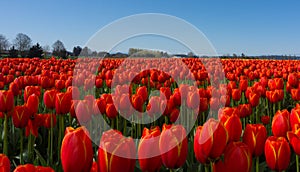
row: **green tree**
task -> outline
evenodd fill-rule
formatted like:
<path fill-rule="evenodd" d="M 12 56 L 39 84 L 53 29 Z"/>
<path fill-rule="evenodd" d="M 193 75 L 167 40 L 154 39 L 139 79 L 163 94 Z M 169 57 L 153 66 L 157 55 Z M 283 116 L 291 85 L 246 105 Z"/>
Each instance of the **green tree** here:
<path fill-rule="evenodd" d="M 38 42 L 36 45 L 34 45 L 30 48 L 28 56 L 31 58 L 38 57 L 38 58 L 42 58 L 43 50 L 41 46 L 40 46 Z"/>

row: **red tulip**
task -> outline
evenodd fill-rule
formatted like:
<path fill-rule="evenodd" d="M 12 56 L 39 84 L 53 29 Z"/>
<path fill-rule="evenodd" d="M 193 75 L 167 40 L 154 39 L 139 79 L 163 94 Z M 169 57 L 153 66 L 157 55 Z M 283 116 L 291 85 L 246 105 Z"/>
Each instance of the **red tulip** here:
<path fill-rule="evenodd" d="M 161 168 L 162 164 L 161 156 L 159 150 L 159 139 L 161 132 L 160 133 L 160 129 L 158 126 L 150 129 L 144 128 L 143 133 L 141 139 L 139 143 L 138 152 L 139 163 L 142 171 L 146 171 L 153 172 L 157 171 Z"/>
<path fill-rule="evenodd" d="M 165 167 L 172 169 L 181 167 L 185 162 L 187 157 L 188 151 L 188 143 L 186 135 L 186 132 L 183 126 L 179 125 L 168 125 L 164 124 L 163 127 L 159 142 L 159 147 L 162 159 L 162 161 Z"/>
<path fill-rule="evenodd" d="M 244 143 L 240 142 L 233 142 L 229 143 L 224 152 L 224 171 L 239 172 L 243 171 L 244 172 L 249 172 L 251 171 L 252 163 L 252 157 L 250 148 Z"/>
<path fill-rule="evenodd" d="M 250 149 L 252 154 L 257 157 L 258 156 L 262 155 L 262 154 L 264 150 L 264 145 L 267 138 L 267 131 L 265 127 L 261 124 L 247 124 L 243 135 L 243 142 L 247 144 L 248 145 Z"/>
<path fill-rule="evenodd" d="M 142 96 L 138 94 L 136 94 L 132 96 L 132 102 L 133 106 L 137 111 L 142 112 L 143 112 L 143 109 L 144 101 Z"/>
<path fill-rule="evenodd" d="M 204 112 L 208 110 L 208 102 L 207 98 L 202 98 L 201 96 L 200 100 L 199 109 L 200 112 Z"/>
<path fill-rule="evenodd" d="M 196 133 L 194 139 L 194 149 L 195 155 L 198 161 L 203 164 L 209 163 L 209 160 L 214 159 L 220 157 L 224 150 L 227 144 L 228 140 L 228 135 L 226 130 L 223 124 L 212 118 L 211 118 L 206 122 L 205 122 L 204 126 L 200 126 L 196 129 Z"/>
<path fill-rule="evenodd" d="M 4 154 L 0 154 L 0 171 L 3 172 L 10 172 L 10 162 L 9 158 L 5 155 Z"/>
<path fill-rule="evenodd" d="M 239 101 L 241 97 L 241 90 L 239 89 L 233 89 L 232 92 L 232 99 L 236 101 Z"/>
<path fill-rule="evenodd" d="M 71 101 L 72 97 L 71 93 L 67 92 L 65 93 L 57 93 L 55 98 L 55 102 L 56 114 L 66 114 L 70 111 L 71 105 Z"/>
<path fill-rule="evenodd" d="M 136 92 L 136 94 L 140 95 L 143 99 L 143 103 L 144 102 L 148 99 L 148 94 L 147 87 L 145 86 L 141 86 L 143 87 L 139 87 Z"/>
<path fill-rule="evenodd" d="M 176 108 L 175 108 L 171 111 L 170 116 L 170 121 L 171 123 L 175 123 L 177 120 L 180 114 L 180 111 Z"/>
<path fill-rule="evenodd" d="M 4 112 L 6 113 L 12 110 L 13 110 L 14 104 L 14 96 L 12 91 L 8 90 L 9 91 L 1 90 L 0 93 L 0 112 Z"/>
<path fill-rule="evenodd" d="M 48 90 L 44 92 L 44 96 L 43 99 L 45 106 L 49 109 L 54 109 L 55 107 L 55 99 L 57 92 L 56 90 L 52 89 L 53 90 Z"/>
<path fill-rule="evenodd" d="M 56 121 L 57 123 L 56 119 L 56 115 L 54 114 L 45 114 L 43 115 L 44 117 L 44 122 L 43 126 L 46 128 L 51 128 L 55 126 L 56 126 Z M 52 126 L 51 123 L 51 118 L 52 120 Z"/>
<path fill-rule="evenodd" d="M 57 90 L 61 90 L 65 88 L 65 81 L 63 80 L 55 80 L 55 87 Z"/>
<path fill-rule="evenodd" d="M 80 101 L 79 101 L 77 105 L 75 110 L 76 114 L 76 116 L 80 124 L 84 124 L 90 121 L 92 116 L 92 111 L 91 113 L 92 107 L 88 101 L 86 100 L 82 100 Z"/>
<path fill-rule="evenodd" d="M 127 172 L 132 172 L 134 171 L 135 163 L 135 158 L 136 152 L 134 143 L 132 138 L 126 138 L 122 136 L 121 132 L 114 130 L 111 130 L 104 132 L 101 138 L 100 145 L 98 151 L 98 162 L 99 170 L 101 171 L 118 172 L 122 171 Z"/>
<path fill-rule="evenodd" d="M 38 132 L 39 127 L 43 126 L 44 122 L 44 118 L 42 114 L 36 114 L 32 116 L 31 119 L 28 120 L 28 123 L 26 127 L 26 131 L 25 133 L 26 137 L 28 137 L 30 133 L 31 134 L 36 137 L 38 137 L 39 133 Z"/>
<path fill-rule="evenodd" d="M 268 125 L 270 122 L 270 118 L 271 117 L 265 115 L 261 116 L 261 121 L 264 125 Z"/>
<path fill-rule="evenodd" d="M 299 108 L 295 108 L 291 110 L 290 119 L 290 127 L 293 128 L 296 124 L 300 124 L 300 110 Z"/>
<path fill-rule="evenodd" d="M 107 117 L 110 117 L 108 118 L 113 119 L 117 117 L 118 113 L 118 112 L 115 107 L 114 104 L 109 103 L 109 104 L 106 105 L 106 113 Z"/>
<path fill-rule="evenodd" d="M 31 164 L 27 164 L 25 165 L 21 165 L 17 166 L 15 170 L 13 171 L 16 172 L 55 172 L 51 167 L 35 166 Z"/>
<path fill-rule="evenodd" d="M 188 93 L 186 102 L 188 107 L 192 109 L 198 108 L 199 104 L 200 97 L 199 96 L 198 91 L 192 91 L 188 92 Z"/>
<path fill-rule="evenodd" d="M 39 102 L 39 98 L 35 93 L 31 95 L 30 95 L 27 100 L 26 105 L 26 106 L 28 109 L 30 114 L 32 115 L 37 113 L 38 112 Z"/>
<path fill-rule="evenodd" d="M 300 100 L 300 89 L 298 88 L 296 89 L 292 89 L 290 90 L 291 94 L 293 100 L 298 101 Z"/>
<path fill-rule="evenodd" d="M 221 120 L 221 121 L 225 127 L 228 133 L 229 137 L 229 142 L 234 141 L 239 141 L 241 136 L 242 130 L 242 124 L 240 119 L 236 113 L 234 113 L 230 116 L 224 115 L 223 119 L 222 117 Z"/>
<path fill-rule="evenodd" d="M 106 100 L 105 102 L 104 98 L 98 98 L 100 99 L 96 99 L 95 103 L 95 107 L 94 112 L 95 114 L 99 113 L 100 110 L 101 115 L 105 114 L 106 112 Z"/>
<path fill-rule="evenodd" d="M 241 81 L 240 79 L 239 85 L 239 89 L 240 87 L 241 91 L 246 91 L 246 90 L 248 86 L 248 80 L 246 79 L 242 79 Z"/>
<path fill-rule="evenodd" d="M 287 133 L 287 137 L 289 141 L 293 148 L 293 149 L 297 155 L 300 155 L 300 146 L 299 148 L 300 142 L 300 124 L 296 124 L 295 126 L 294 124 L 293 131 L 288 131 Z"/>
<path fill-rule="evenodd" d="M 291 154 L 290 147 L 286 139 L 283 137 L 270 136 L 266 141 L 265 144 L 265 148 L 264 150 L 267 164 L 270 169 L 279 171 L 286 170 L 288 167 L 290 162 L 290 158 Z"/>
<path fill-rule="evenodd" d="M 30 113 L 27 107 L 28 106 L 22 105 L 24 106 L 17 106 L 14 108 L 12 117 L 14 126 L 17 128 L 25 128 L 27 126 L 29 118 L 30 118 Z"/>
<path fill-rule="evenodd" d="M 250 93 L 249 97 L 249 101 L 252 107 L 257 107 L 255 106 L 259 105 L 260 95 L 256 93 L 252 92 L 253 93 Z"/>
<path fill-rule="evenodd" d="M 67 129 L 67 133 L 66 133 L 62 142 L 61 149 L 61 159 L 63 170 L 66 172 L 83 171 L 87 171 L 87 172 L 91 169 L 93 161 L 93 152 L 92 143 L 89 136 L 88 132 L 84 127 L 80 127 L 74 130 L 73 128 L 69 127 Z"/>
<path fill-rule="evenodd" d="M 297 87 L 299 82 L 297 76 L 297 74 L 295 73 L 290 73 L 288 76 L 288 83 L 293 87 Z"/>
<path fill-rule="evenodd" d="M 244 118 L 250 116 L 252 113 L 252 108 L 250 104 L 242 104 L 238 105 L 238 108 L 237 108 L 239 116 L 241 117 L 239 118 Z"/>
<path fill-rule="evenodd" d="M 272 123 L 272 132 L 274 136 L 281 137 L 286 137 L 287 132 L 291 130 L 290 123 L 290 116 L 289 112 L 285 109 L 286 110 L 278 110 L 273 118 Z"/>
<path fill-rule="evenodd" d="M 12 82 L 11 84 L 10 82 L 9 89 L 10 90 L 12 91 L 14 96 L 17 96 L 19 93 L 19 87 L 17 83 L 16 82 Z"/>

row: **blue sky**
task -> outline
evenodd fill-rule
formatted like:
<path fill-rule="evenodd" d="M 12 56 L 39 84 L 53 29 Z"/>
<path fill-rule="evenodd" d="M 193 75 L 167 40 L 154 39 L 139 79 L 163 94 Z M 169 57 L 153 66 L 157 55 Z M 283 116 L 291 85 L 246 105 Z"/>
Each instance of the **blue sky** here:
<path fill-rule="evenodd" d="M 51 45 L 58 39 L 62 41 L 68 50 L 72 50 L 75 45 L 84 46 L 90 37 L 103 27 L 116 20 L 126 16 L 143 13 L 161 13 L 175 16 L 185 20 L 195 26 L 204 33 L 219 54 L 245 53 L 247 55 L 288 54 L 295 55 L 300 55 L 300 1 L 267 0 L 235 1 L 201 1 L 197 0 L 193 1 L 171 0 L 114 0 L 110 1 L 92 0 L 88 1 L 60 0 L 30 0 L 24 1 L 14 0 L 0 1 L 1 11 L 0 9 L 1 21 L 0 34 L 4 35 L 12 42 L 18 32 L 24 33 L 32 38 L 33 43 L 39 42 L 42 45 Z M 178 52 L 183 51 L 178 48 Z"/>

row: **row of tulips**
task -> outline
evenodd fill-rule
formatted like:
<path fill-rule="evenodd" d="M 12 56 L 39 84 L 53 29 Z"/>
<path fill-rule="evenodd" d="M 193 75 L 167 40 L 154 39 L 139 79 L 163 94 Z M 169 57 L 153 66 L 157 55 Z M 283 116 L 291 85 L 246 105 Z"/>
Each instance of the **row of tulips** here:
<path fill-rule="evenodd" d="M 1 141 L 3 153 L 11 159 L 11 167 L 24 166 L 50 166 L 57 171 L 87 171 L 91 169 L 95 171 L 130 171 L 137 170 L 135 158 L 138 158 L 138 167 L 143 171 L 154 171 L 180 168 L 193 171 L 200 169 L 220 171 L 227 170 L 249 171 L 253 169 L 259 170 L 266 161 L 269 168 L 275 170 L 295 169 L 299 171 L 298 159 L 299 151 L 298 140 L 299 106 L 295 104 L 300 100 L 299 66 L 297 61 L 249 60 L 221 60 L 226 78 L 222 78 L 215 59 L 178 59 L 174 61 L 151 59 L 136 59 L 128 61 L 121 59 L 105 59 L 100 61 L 95 59 L 59 60 L 53 58 L 48 60 L 30 59 L 1 59 L 0 87 L 0 114 L 3 137 Z M 100 117 L 114 130 L 102 130 L 104 124 L 97 121 Z M 186 129 L 189 119 L 194 123 L 191 131 Z M 117 156 L 119 152 L 125 153 L 127 158 Z M 132 139 L 141 139 L 140 143 L 134 143 Z M 135 65 L 148 70 L 139 71 Z M 180 62 L 184 63 L 187 67 L 177 66 Z M 158 95 L 151 95 L 156 90 L 160 91 Z M 159 138 L 150 145 L 152 138 Z M 148 124 L 142 124 L 143 120 L 149 120 Z M 288 157 L 294 157 L 296 165 Z M 164 69 L 164 72 L 157 70 L 151 68 Z M 130 121 L 137 121 L 141 123 L 134 124 Z M 182 125 L 173 124 L 179 121 Z M 91 141 L 101 135 L 101 138 Z M 75 161 L 71 157 L 78 157 Z M 155 156 L 148 158 L 149 154 Z M 27 148 L 23 147 L 27 142 Z M 219 120 L 210 119 L 212 117 Z"/>

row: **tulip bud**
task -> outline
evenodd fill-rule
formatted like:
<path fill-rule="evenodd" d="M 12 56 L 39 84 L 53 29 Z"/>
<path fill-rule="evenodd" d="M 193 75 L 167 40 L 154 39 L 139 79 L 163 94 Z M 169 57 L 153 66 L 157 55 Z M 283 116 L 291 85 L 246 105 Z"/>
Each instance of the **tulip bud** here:
<path fill-rule="evenodd" d="M 159 142 L 159 147 L 162 159 L 162 161 L 165 167 L 172 169 L 178 168 L 182 166 L 185 162 L 187 157 L 188 151 L 188 143 L 186 135 L 186 132 L 183 126 L 179 125 L 168 125 L 164 124 L 163 127 Z"/>
<path fill-rule="evenodd" d="M 295 124 L 294 128 L 293 126 L 293 131 L 288 131 L 287 133 L 287 137 L 291 145 L 292 145 L 293 149 L 298 156 L 300 155 L 300 146 L 299 148 L 300 142 L 300 124 Z"/>
<path fill-rule="evenodd" d="M 288 167 L 290 162 L 290 158 L 291 154 L 290 147 L 286 139 L 283 137 L 270 136 L 266 141 L 265 144 L 265 148 L 264 150 L 267 164 L 270 169 L 279 171 L 286 170 Z"/>
<path fill-rule="evenodd" d="M 71 93 L 67 92 L 65 93 L 57 93 L 55 99 L 55 104 L 56 114 L 66 114 L 70 111 L 71 105 L 71 101 L 72 97 Z"/>
<path fill-rule="evenodd" d="M 28 109 L 31 115 L 36 114 L 38 112 L 39 102 L 39 98 L 35 93 L 31 95 L 30 95 L 27 100 L 26 105 L 26 106 Z"/>
<path fill-rule="evenodd" d="M 135 163 L 135 158 L 136 152 L 134 143 L 132 138 L 127 138 L 123 137 L 121 133 L 118 131 L 114 130 L 110 130 L 105 132 L 104 132 L 101 138 L 100 145 L 98 151 L 98 158 L 99 170 L 102 171 L 118 172 L 122 171 L 127 172 L 132 172 L 134 171 Z"/>
<path fill-rule="evenodd" d="M 49 109 L 54 109 L 55 107 L 55 99 L 57 92 L 56 90 L 52 89 L 53 90 L 48 90 L 44 92 L 44 96 L 43 99 L 45 106 Z"/>
<path fill-rule="evenodd" d="M 239 142 L 232 142 L 230 143 L 229 143 L 224 152 L 224 171 L 238 171 L 249 172 L 251 171 L 252 163 L 252 156 L 251 152 L 249 148 L 245 143 Z"/>
<path fill-rule="evenodd" d="M 4 154 L 0 154 L 0 171 L 5 172 L 10 172 L 10 162 L 9 158 L 5 155 Z"/>
<path fill-rule="evenodd" d="M 0 112 L 5 112 L 5 113 L 10 111 L 13 110 L 14 104 L 14 96 L 12 91 L 8 90 L 9 91 L 1 90 L 0 93 Z"/>
<path fill-rule="evenodd" d="M 261 124 L 247 124 L 243 135 L 243 142 L 247 144 L 248 145 L 250 149 L 252 154 L 257 157 L 258 156 L 259 156 L 263 153 L 264 149 L 264 145 L 267 138 L 267 131 L 265 127 Z"/>
<path fill-rule="evenodd" d="M 229 142 L 234 141 L 239 141 L 241 136 L 242 130 L 242 124 L 240 119 L 237 114 L 236 115 L 235 113 L 230 116 L 228 116 L 224 115 L 224 118 L 221 119 L 221 121 L 225 127 L 228 133 L 229 137 Z"/>
<path fill-rule="evenodd" d="M 27 106 L 22 105 L 24 106 L 17 106 L 14 108 L 12 117 L 14 126 L 17 128 L 25 128 L 27 124 L 30 117 L 30 113 L 27 107 Z"/>
<path fill-rule="evenodd" d="M 161 168 L 162 164 L 161 156 L 159 150 L 159 138 L 161 133 L 159 128 L 158 126 L 149 130 L 150 129 L 144 128 L 143 132 L 142 137 L 139 143 L 138 152 L 139 163 L 142 171 L 146 171 L 153 172 L 157 171 Z"/>
<path fill-rule="evenodd" d="M 61 160 L 63 169 L 65 172 L 84 171 L 88 171 L 91 169 L 93 161 L 93 152 L 92 143 L 90 139 L 89 135 L 87 131 L 84 127 L 80 127 L 76 129 L 71 129 L 70 132 L 67 132 L 62 142 L 61 149 Z"/>
<path fill-rule="evenodd" d="M 227 144 L 228 140 L 228 135 L 226 130 L 223 124 L 212 118 L 211 118 L 203 125 L 205 126 L 200 126 L 196 129 L 196 133 L 194 139 L 194 149 L 195 155 L 198 161 L 203 164 L 209 163 L 209 159 L 215 159 L 221 156 Z"/>
<path fill-rule="evenodd" d="M 285 109 L 286 110 L 278 110 L 273 118 L 272 123 L 272 134 L 273 132 L 274 136 L 281 137 L 286 137 L 287 131 L 289 131 L 291 130 L 290 123 L 290 116 L 289 112 Z"/>

